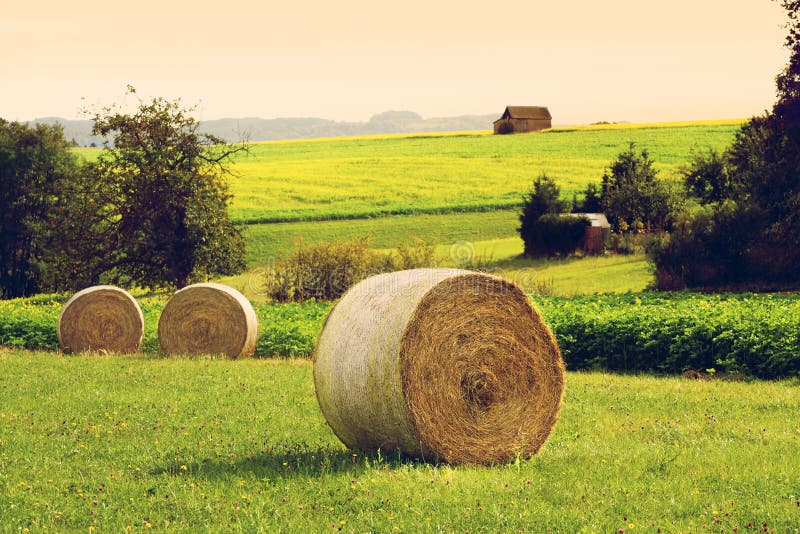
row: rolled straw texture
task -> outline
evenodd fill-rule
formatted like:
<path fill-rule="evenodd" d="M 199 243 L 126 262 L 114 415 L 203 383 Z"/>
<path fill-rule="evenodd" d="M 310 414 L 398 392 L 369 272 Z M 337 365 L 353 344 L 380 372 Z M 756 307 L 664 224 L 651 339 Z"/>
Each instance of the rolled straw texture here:
<path fill-rule="evenodd" d="M 138 350 L 142 340 L 144 328 L 143 314 L 136 300 L 126 291 L 115 286 L 101 285 L 91 287 L 77 292 L 64 306 L 58 318 L 58 338 L 60 347 L 66 352 L 103 351 L 118 353 L 132 353 Z"/>
<path fill-rule="evenodd" d="M 188 286 L 176 292 L 170 299 L 161 314 L 158 326 L 158 337 L 161 348 L 167 355 L 180 354 L 219 354 L 234 358 L 252 355 L 257 342 L 258 321 L 252 305 L 240 292 L 226 285 L 215 283 L 201 283 Z"/>
<path fill-rule="evenodd" d="M 400 453 L 417 458 L 434 458 L 454 464 L 492 464 L 535 455 L 547 438 L 556 422 L 564 388 L 564 368 L 557 342 L 522 290 L 512 283 L 490 275 L 451 269 L 418 269 L 375 276 L 361 282 L 348 291 L 329 313 L 314 354 L 314 381 L 321 411 L 337 436 L 350 448 Z"/>

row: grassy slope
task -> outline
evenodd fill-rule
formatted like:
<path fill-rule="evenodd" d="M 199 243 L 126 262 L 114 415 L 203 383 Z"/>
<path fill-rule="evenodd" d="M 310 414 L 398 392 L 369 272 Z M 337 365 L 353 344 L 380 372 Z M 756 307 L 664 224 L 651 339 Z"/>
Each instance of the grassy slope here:
<path fill-rule="evenodd" d="M 235 220 L 246 221 L 312 219 L 316 222 L 292 224 L 251 224 L 246 228 L 250 265 L 263 265 L 271 258 L 285 255 L 302 238 L 305 242 L 371 236 L 373 247 L 384 248 L 396 246 L 417 236 L 448 244 L 459 240 L 478 241 L 514 236 L 518 220 L 514 212 L 533 177 L 544 171 L 558 180 L 566 197 L 592 180 L 598 183 L 607 164 L 632 141 L 649 150 L 664 175 L 673 175 L 692 150 L 713 146 L 721 149 L 731 140 L 741 120 L 643 125 L 608 125 L 557 129 L 534 135 L 498 136 L 482 133 L 403 135 L 255 143 L 250 156 L 237 162 L 231 184 L 234 201 L 230 212 Z M 80 152 L 91 159 L 99 150 L 81 148 Z M 416 215 L 401 217 L 362 218 L 399 213 Z M 438 216 L 429 214 L 455 210 L 472 211 Z M 318 222 L 323 219 L 359 219 Z"/>
<path fill-rule="evenodd" d="M 800 436 L 794 421 L 800 405 L 798 382 L 754 383 L 698 382 L 674 379 L 569 373 L 561 420 L 536 459 L 492 468 L 452 467 L 401 461 L 346 451 L 326 426 L 316 406 L 308 361 L 239 361 L 72 357 L 27 353 L 0 353 L 0 509 L 1 531 L 39 530 L 116 532 L 157 528 L 187 532 L 200 530 L 309 532 L 342 527 L 344 531 L 526 531 L 584 532 L 639 531 L 703 531 L 766 526 L 779 532 L 792 532 L 800 522 L 800 471 L 795 458 Z"/>
<path fill-rule="evenodd" d="M 519 237 L 439 245 L 436 249 L 436 258 L 439 265 L 472 268 L 477 265 L 486 271 L 516 282 L 530 294 L 540 294 L 543 289 L 549 294 L 561 296 L 588 295 L 599 293 L 619 293 L 644 290 L 652 280 L 652 270 L 643 254 L 572 257 L 564 259 L 532 259 L 522 258 L 523 244 Z M 472 263 L 460 263 L 465 258 L 471 258 Z"/>
<path fill-rule="evenodd" d="M 710 146 L 721 148 L 729 144 L 741 120 L 659 125 L 619 125 L 555 130 L 533 135 L 496 136 L 486 133 L 409 135 L 259 143 L 253 144 L 250 156 L 237 162 L 235 172 L 239 175 L 230 184 L 235 197 L 231 210 L 233 219 L 252 222 L 265 221 L 362 217 L 386 214 L 492 209 L 515 206 L 536 175 L 545 172 L 557 179 L 565 195 L 581 189 L 590 181 L 599 182 L 605 167 L 632 141 L 649 150 L 659 169 L 669 176 L 686 162 L 690 151 Z"/>

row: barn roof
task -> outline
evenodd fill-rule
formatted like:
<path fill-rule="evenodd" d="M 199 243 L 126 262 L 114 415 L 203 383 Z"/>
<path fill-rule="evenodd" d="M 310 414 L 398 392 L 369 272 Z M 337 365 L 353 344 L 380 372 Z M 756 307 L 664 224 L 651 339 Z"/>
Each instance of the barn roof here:
<path fill-rule="evenodd" d="M 562 216 L 569 217 L 586 217 L 590 222 L 592 227 L 610 228 L 610 225 L 604 213 L 571 213 L 567 214 L 562 214 Z"/>
<path fill-rule="evenodd" d="M 502 119 L 507 119 L 511 118 L 516 119 L 544 119 L 551 120 L 552 118 L 550 113 L 547 107 L 531 106 L 507 106 L 503 114 Z"/>

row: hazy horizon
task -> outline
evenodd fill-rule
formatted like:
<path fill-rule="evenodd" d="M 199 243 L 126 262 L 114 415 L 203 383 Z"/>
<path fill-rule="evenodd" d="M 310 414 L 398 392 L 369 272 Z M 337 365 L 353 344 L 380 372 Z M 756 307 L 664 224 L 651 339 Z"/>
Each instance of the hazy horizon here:
<path fill-rule="evenodd" d="M 79 119 L 79 109 L 123 101 L 127 84 L 137 87 L 139 97 L 181 98 L 186 105 L 197 105 L 197 119 L 313 117 L 358 123 L 386 110 L 411 110 L 425 118 L 498 114 L 508 105 L 548 105 L 556 124 L 584 124 L 592 122 L 652 122 L 750 117 L 770 108 L 775 99 L 774 78 L 786 63 L 784 12 L 774 1 L 676 0 L 668 5 L 629 0 L 577 1 L 560 4 L 518 0 L 499 0 L 493 4 L 469 5 L 462 2 L 409 0 L 401 5 L 345 0 L 332 4 L 299 0 L 291 5 L 235 0 L 222 7 L 207 0 L 162 4 L 153 0 L 120 6 L 93 0 L 71 2 L 35 1 L 4 6 L 0 37 L 4 69 L 0 93 L 0 118 L 26 121 L 44 117 Z"/>

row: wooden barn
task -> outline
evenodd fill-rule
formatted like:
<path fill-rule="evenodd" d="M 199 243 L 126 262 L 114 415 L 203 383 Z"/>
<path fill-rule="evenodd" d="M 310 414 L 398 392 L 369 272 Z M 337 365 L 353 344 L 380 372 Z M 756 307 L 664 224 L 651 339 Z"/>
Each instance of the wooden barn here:
<path fill-rule="evenodd" d="M 590 225 L 586 227 L 583 244 L 584 252 L 591 255 L 602 254 L 604 250 L 604 243 L 610 232 L 610 225 L 604 213 L 574 213 L 568 215 L 573 216 L 585 217 L 589 219 Z"/>
<path fill-rule="evenodd" d="M 548 108 L 544 107 L 530 106 L 507 106 L 502 116 L 493 123 L 495 134 L 523 133 L 544 130 L 552 127 L 552 118 Z"/>

